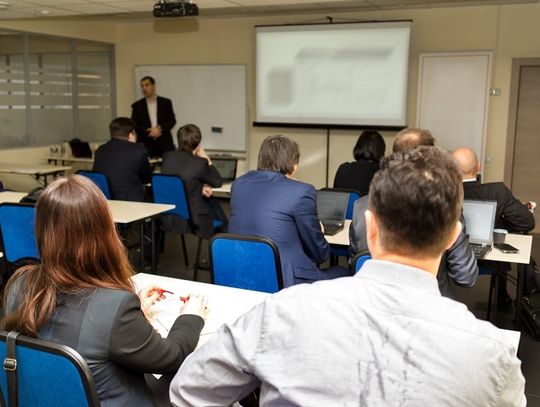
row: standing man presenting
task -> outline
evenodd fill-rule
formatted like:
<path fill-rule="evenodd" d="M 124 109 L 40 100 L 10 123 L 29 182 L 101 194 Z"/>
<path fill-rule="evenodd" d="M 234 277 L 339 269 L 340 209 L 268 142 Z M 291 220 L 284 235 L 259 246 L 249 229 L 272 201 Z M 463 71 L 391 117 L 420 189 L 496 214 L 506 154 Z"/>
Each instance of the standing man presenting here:
<path fill-rule="evenodd" d="M 147 149 L 150 157 L 160 157 L 167 151 L 171 151 L 175 149 L 171 133 L 171 130 L 176 123 L 175 115 L 173 109 L 171 100 L 157 95 L 155 81 L 151 76 L 145 76 L 140 81 L 142 93 L 145 97 L 132 104 L 132 119 L 135 123 L 135 128 L 139 142 L 143 143 Z"/>

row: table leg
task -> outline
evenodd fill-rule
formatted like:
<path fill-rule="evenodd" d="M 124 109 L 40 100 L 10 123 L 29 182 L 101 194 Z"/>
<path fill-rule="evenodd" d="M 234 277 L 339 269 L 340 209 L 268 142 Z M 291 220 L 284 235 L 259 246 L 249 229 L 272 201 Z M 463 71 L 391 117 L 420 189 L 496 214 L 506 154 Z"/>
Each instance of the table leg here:
<path fill-rule="evenodd" d="M 522 301 L 523 297 L 524 279 L 525 265 L 521 264 L 517 264 L 517 282 L 516 305 L 516 309 L 515 322 L 516 330 L 520 330 L 521 323 L 521 319 Z"/>
<path fill-rule="evenodd" d="M 151 268 L 151 272 L 156 275 L 156 259 L 155 238 L 155 227 L 154 218 L 151 218 L 150 222 L 151 232 L 151 240 L 152 238 L 151 247 L 152 252 L 151 255 L 151 262 L 152 260 Z"/>
<path fill-rule="evenodd" d="M 145 224 L 144 219 L 140 224 L 140 272 L 143 273 L 144 271 L 144 222 Z"/>

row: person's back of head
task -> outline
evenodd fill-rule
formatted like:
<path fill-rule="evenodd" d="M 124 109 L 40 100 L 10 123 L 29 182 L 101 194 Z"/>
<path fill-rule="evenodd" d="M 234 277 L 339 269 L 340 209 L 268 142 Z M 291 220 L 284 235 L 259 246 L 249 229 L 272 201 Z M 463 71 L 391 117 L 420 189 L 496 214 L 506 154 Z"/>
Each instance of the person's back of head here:
<path fill-rule="evenodd" d="M 379 162 L 385 153 L 386 147 L 385 141 L 379 132 L 374 130 L 366 130 L 361 133 L 353 150 L 353 155 L 356 160 L 374 161 Z"/>
<path fill-rule="evenodd" d="M 186 152 L 193 154 L 194 150 L 198 147 L 202 139 L 202 135 L 199 127 L 193 124 L 188 124 L 181 127 L 177 132 L 178 150 Z"/>
<path fill-rule="evenodd" d="M 294 141 L 282 135 L 276 135 L 274 136 L 270 136 L 264 139 L 259 151 L 257 170 L 263 170 L 276 172 L 288 175 L 295 173 L 300 157 L 299 145 Z"/>
<path fill-rule="evenodd" d="M 420 147 L 407 153 L 395 153 L 381 162 L 381 168 L 373 178 L 370 189 L 368 208 L 376 218 L 380 233 L 379 240 L 382 250 L 387 253 L 391 253 L 406 257 L 422 259 L 431 259 L 439 257 L 451 242 L 461 211 L 463 192 L 460 173 L 450 155 L 437 147 Z"/>
<path fill-rule="evenodd" d="M 16 281 L 20 277 L 24 277 L 24 298 L 18 311 L 7 316 L 2 325 L 8 330 L 13 329 L 35 337 L 39 330 L 54 311 L 57 293 L 61 292 L 70 293 L 82 288 L 103 287 L 133 291 L 130 279 L 133 273 L 125 248 L 117 233 L 107 201 L 97 186 L 88 178 L 77 175 L 73 175 L 55 180 L 41 194 L 36 205 L 35 235 L 41 259 L 40 265 L 30 266 L 17 271 L 10 282 Z M 6 293 L 10 291 L 9 284 Z"/>
<path fill-rule="evenodd" d="M 393 144 L 393 151 L 394 153 L 398 152 L 405 153 L 417 147 L 422 146 L 435 146 L 435 140 L 433 136 L 430 131 L 426 129 L 416 128 L 407 128 L 402 130 L 397 134 Z"/>
<path fill-rule="evenodd" d="M 136 142 L 135 125 L 133 120 L 129 118 L 125 117 L 118 117 L 111 121 L 109 125 L 110 135 L 112 139 L 117 139 L 131 141 Z"/>
<path fill-rule="evenodd" d="M 475 179 L 477 174 L 480 169 L 478 160 L 476 154 L 472 149 L 466 147 L 462 147 L 453 151 L 452 155 L 457 164 L 457 165 L 463 176 L 463 179 Z"/>

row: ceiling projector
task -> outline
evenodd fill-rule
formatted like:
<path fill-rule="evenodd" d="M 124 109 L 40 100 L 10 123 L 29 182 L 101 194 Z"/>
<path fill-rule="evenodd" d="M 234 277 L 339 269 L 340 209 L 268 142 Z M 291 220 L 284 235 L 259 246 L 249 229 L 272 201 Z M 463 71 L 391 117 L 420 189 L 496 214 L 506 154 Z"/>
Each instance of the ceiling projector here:
<path fill-rule="evenodd" d="M 197 5 L 185 0 L 174 0 L 170 1 L 162 0 L 154 4 L 153 11 L 153 17 L 176 17 L 197 16 L 199 13 L 199 9 Z"/>

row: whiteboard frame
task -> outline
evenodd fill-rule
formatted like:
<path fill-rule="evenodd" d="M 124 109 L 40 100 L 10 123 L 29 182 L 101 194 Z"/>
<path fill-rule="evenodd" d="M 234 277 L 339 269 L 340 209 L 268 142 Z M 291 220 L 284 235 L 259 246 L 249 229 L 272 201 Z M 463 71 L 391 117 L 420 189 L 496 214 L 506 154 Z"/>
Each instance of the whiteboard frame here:
<path fill-rule="evenodd" d="M 155 67 L 195 67 L 199 66 L 204 67 L 220 67 L 224 66 L 231 67 L 243 67 L 244 85 L 243 104 L 242 109 L 244 113 L 244 149 L 218 149 L 206 148 L 207 152 L 218 153 L 223 153 L 223 155 L 232 155 L 244 158 L 249 150 L 249 109 L 247 103 L 248 82 L 247 81 L 247 64 L 235 64 L 231 63 L 229 64 L 136 64 L 133 68 L 136 96 L 138 101 L 142 95 L 140 89 L 140 78 L 137 71 L 139 69 L 147 69 L 150 71 Z M 156 85 L 158 90 L 157 94 L 170 98 L 167 94 L 163 94 L 159 92 L 160 83 L 157 81 Z M 205 132 L 202 128 L 203 138 L 202 144 L 204 145 Z M 173 133 L 173 140 L 176 146 L 176 137 Z M 177 122 L 176 126 L 187 123 L 183 123 Z M 152 76 L 151 71 L 148 75 Z"/>
<path fill-rule="evenodd" d="M 484 110 L 482 130 L 481 141 L 481 148 L 479 160 L 481 169 L 480 169 L 483 180 L 486 152 L 485 154 L 487 139 L 488 115 L 489 111 L 490 93 L 492 75 L 493 55 L 493 51 L 489 50 L 481 50 L 477 51 L 438 52 L 432 53 L 420 53 L 419 56 L 418 82 L 417 93 L 416 126 L 419 126 L 422 118 L 422 90 L 424 85 L 423 78 L 424 63 L 427 58 L 444 58 L 453 57 L 476 56 L 483 56 L 487 57 L 487 72 L 485 86 L 486 91 L 485 96 Z"/>

